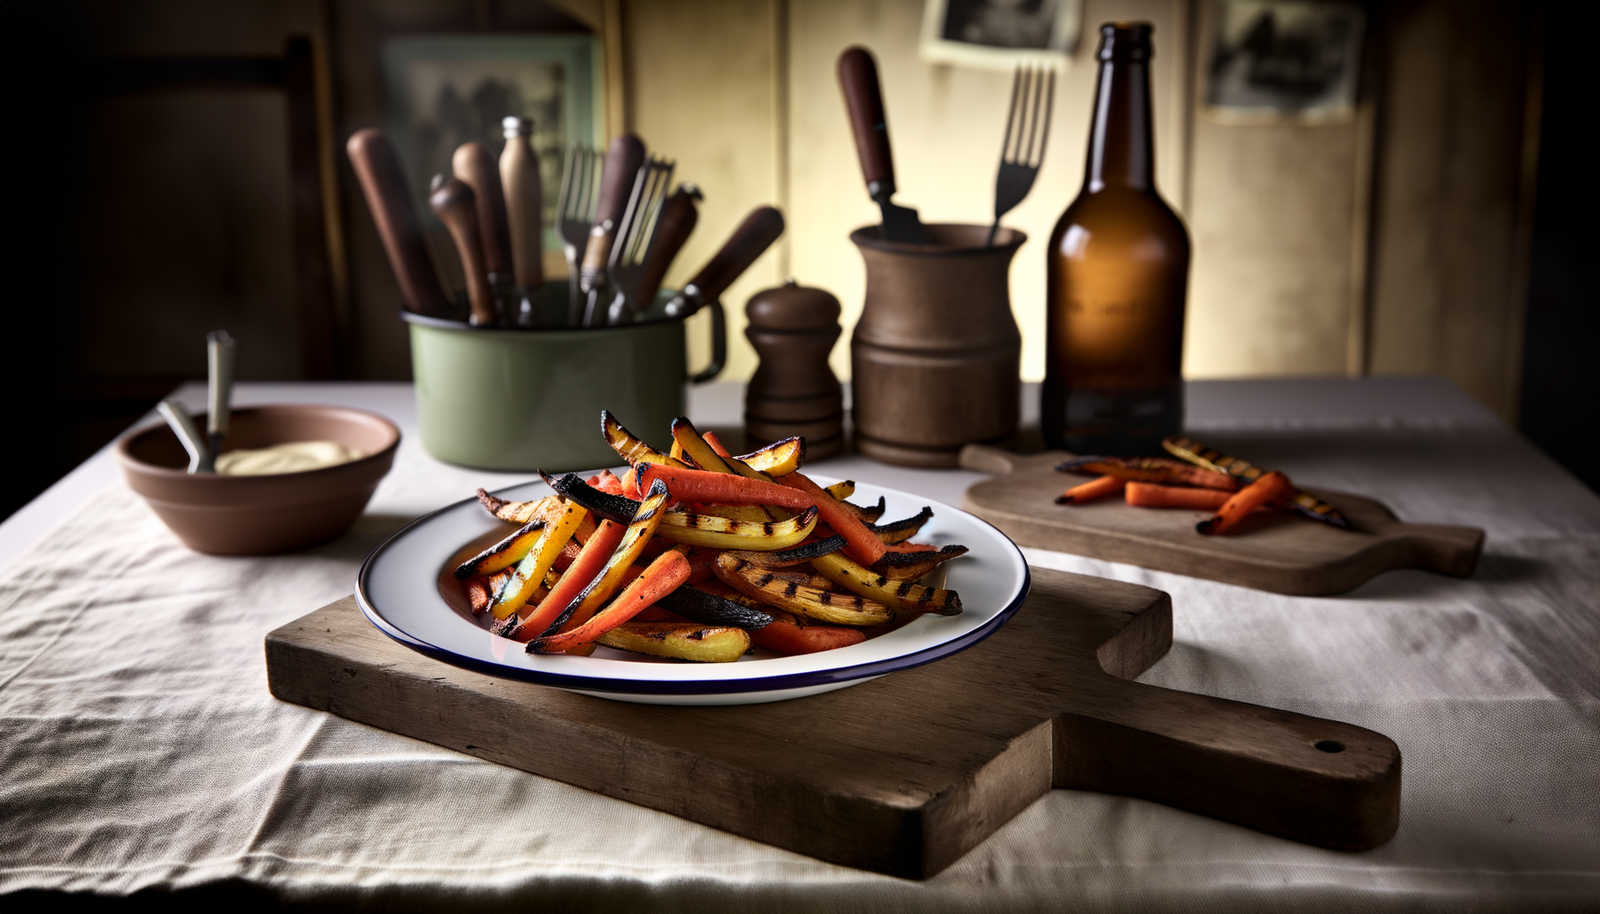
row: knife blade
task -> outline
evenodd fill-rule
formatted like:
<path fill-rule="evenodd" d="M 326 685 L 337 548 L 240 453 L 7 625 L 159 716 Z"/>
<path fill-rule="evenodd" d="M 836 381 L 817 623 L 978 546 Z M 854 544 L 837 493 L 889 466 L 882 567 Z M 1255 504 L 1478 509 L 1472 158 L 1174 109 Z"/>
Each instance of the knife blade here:
<path fill-rule="evenodd" d="M 1223 454 L 1196 441 L 1179 435 L 1162 440 L 1163 448 L 1175 456 L 1205 468 L 1225 473 L 1247 484 L 1252 483 L 1266 472 L 1242 460 Z M 1330 504 L 1296 487 L 1290 497 L 1290 506 L 1303 516 L 1345 529 L 1350 527 L 1349 520 Z"/>
<path fill-rule="evenodd" d="M 706 304 L 716 300 L 784 231 L 784 220 L 781 212 L 774 207 L 761 206 L 751 212 L 735 230 L 717 253 L 666 306 L 666 317 L 673 318 L 688 316 Z"/>
<path fill-rule="evenodd" d="M 838 77 L 845 100 L 862 170 L 870 197 L 879 204 L 882 215 L 881 236 L 888 241 L 928 245 L 931 241 L 915 209 L 894 204 L 890 199 L 896 190 L 892 155 L 876 64 L 870 52 L 861 46 L 853 46 L 842 52 L 837 65 Z"/>

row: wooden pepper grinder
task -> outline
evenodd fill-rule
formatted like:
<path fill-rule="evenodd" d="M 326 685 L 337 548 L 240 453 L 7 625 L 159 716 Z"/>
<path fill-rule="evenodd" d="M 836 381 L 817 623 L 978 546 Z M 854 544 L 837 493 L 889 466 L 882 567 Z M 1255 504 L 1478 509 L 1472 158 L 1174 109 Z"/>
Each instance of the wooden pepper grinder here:
<path fill-rule="evenodd" d="M 746 311 L 749 322 L 745 332 L 761 360 L 746 389 L 745 416 L 747 439 L 751 448 L 792 436 L 804 436 L 808 461 L 838 454 L 843 442 L 843 389 L 828 364 L 828 357 L 841 332 L 839 300 L 823 290 L 800 286 L 791 277 L 784 286 L 759 292 L 748 301 Z"/>

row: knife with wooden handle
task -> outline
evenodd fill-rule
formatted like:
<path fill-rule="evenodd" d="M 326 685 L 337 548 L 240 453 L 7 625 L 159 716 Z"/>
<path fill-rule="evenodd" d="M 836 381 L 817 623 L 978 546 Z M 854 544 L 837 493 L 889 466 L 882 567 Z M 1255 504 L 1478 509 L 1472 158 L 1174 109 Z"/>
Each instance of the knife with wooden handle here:
<path fill-rule="evenodd" d="M 513 267 L 513 253 L 507 211 L 507 203 L 503 192 L 498 165 L 493 155 L 478 142 L 468 142 L 461 145 L 452 156 L 452 168 L 455 178 L 468 186 L 473 191 L 486 268 L 493 284 L 496 278 L 511 283 Z"/>
<path fill-rule="evenodd" d="M 1162 441 L 1164 449 L 1182 459 L 1211 470 L 1222 472 L 1247 484 L 1253 483 L 1263 475 L 1264 471 L 1242 460 L 1222 454 L 1194 440 L 1175 435 Z M 1331 505 L 1311 494 L 1297 488 L 1290 493 L 1289 501 L 1292 508 L 1301 515 L 1342 528 L 1350 528 L 1349 520 Z"/>
<path fill-rule="evenodd" d="M 498 320 L 488 279 L 475 197 L 472 189 L 460 180 L 439 174 L 432 181 L 430 205 L 449 231 L 455 243 L 466 278 L 471 309 L 470 323 L 475 326 L 495 326 Z"/>
<path fill-rule="evenodd" d="M 886 240 L 905 243 L 928 244 L 930 240 L 915 210 L 892 203 L 890 198 L 896 191 L 894 167 L 876 63 L 868 50 L 854 45 L 842 52 L 837 65 L 837 75 L 845 101 L 862 171 L 870 197 L 879 204 L 882 217 L 882 237 Z"/>
<path fill-rule="evenodd" d="M 347 152 L 370 210 L 407 309 L 418 314 L 435 317 L 448 317 L 453 308 L 438 278 L 394 146 L 380 131 L 369 128 L 355 132 L 347 142 Z"/>
<path fill-rule="evenodd" d="M 502 123 L 506 143 L 498 164 L 510 229 L 511 254 L 516 286 L 526 290 L 537 290 L 543 283 L 543 202 L 539 159 L 530 142 L 534 125 L 531 119 L 509 116 Z"/>
<path fill-rule="evenodd" d="M 666 307 L 667 317 L 682 317 L 693 313 L 705 304 L 715 300 L 763 253 L 781 236 L 784 230 L 784 220 L 780 211 L 770 206 L 762 206 L 752 211 L 736 229 L 717 253 Z"/>

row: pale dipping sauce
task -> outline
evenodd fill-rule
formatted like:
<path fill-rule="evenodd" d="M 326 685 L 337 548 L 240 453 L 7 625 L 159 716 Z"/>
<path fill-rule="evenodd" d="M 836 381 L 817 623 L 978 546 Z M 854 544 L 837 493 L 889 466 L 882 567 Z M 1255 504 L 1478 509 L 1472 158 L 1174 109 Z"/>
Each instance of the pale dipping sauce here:
<path fill-rule="evenodd" d="M 246 476 L 297 473 L 351 462 L 363 456 L 362 452 L 331 441 L 296 441 L 259 449 L 241 449 L 220 454 L 214 462 L 217 474 Z"/>

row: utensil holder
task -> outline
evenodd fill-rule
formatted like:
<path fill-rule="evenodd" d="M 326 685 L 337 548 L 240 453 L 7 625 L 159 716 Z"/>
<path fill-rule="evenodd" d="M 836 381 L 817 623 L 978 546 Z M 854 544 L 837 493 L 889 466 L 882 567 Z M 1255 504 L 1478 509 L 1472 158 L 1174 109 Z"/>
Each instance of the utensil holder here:
<path fill-rule="evenodd" d="M 872 458 L 899 465 L 929 467 L 957 467 L 960 448 L 969 443 L 1004 444 L 1015 435 L 1019 419 L 1021 336 L 1009 305 L 1008 266 L 1027 236 L 1017 230 L 1001 229 L 992 247 L 984 247 L 988 225 L 928 224 L 933 245 L 913 245 L 883 241 L 879 226 L 858 229 L 850 235 L 865 260 L 867 280 L 864 308 L 851 340 L 854 429 L 857 450 Z"/>

